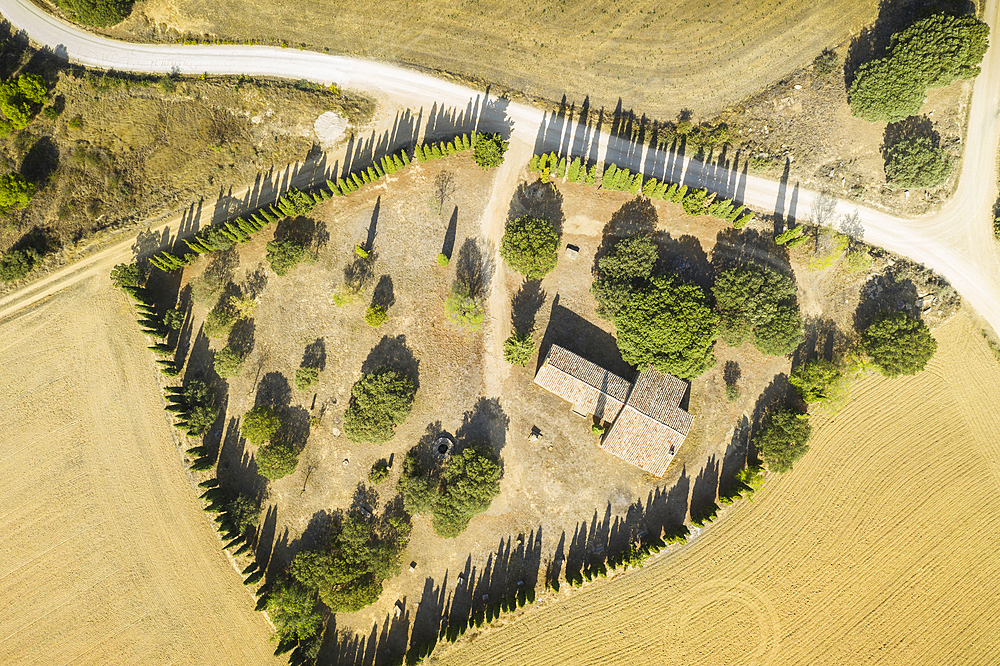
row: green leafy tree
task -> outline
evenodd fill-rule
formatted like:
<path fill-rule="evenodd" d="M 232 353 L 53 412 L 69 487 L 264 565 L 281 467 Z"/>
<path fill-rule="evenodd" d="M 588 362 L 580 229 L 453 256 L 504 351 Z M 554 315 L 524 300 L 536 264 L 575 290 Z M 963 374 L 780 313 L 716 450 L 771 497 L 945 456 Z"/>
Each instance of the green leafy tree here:
<path fill-rule="evenodd" d="M 942 87 L 958 79 L 971 79 L 978 75 L 981 62 L 988 45 L 989 26 L 972 15 L 957 16 L 947 13 L 938 13 L 917 21 L 904 30 L 893 35 L 886 56 L 863 64 L 858 68 L 848 93 L 853 115 L 872 122 L 895 122 L 917 114 L 925 96 L 926 89 Z"/>
<path fill-rule="evenodd" d="M 934 146 L 932 140 L 926 137 L 916 136 L 898 142 L 889 148 L 885 166 L 886 180 L 889 185 L 903 189 L 936 187 L 946 180 L 951 170 L 951 164 L 943 150 Z"/>
<path fill-rule="evenodd" d="M 682 283 L 675 275 L 651 278 L 648 286 L 633 293 L 614 319 L 618 332 L 617 344 L 625 361 L 642 369 L 651 363 L 657 370 L 689 380 L 701 375 L 715 364 L 713 346 L 716 330 L 716 316 L 708 305 L 704 291 L 696 285 Z"/>
<path fill-rule="evenodd" d="M 523 216 L 508 222 L 501 243 L 500 254 L 512 269 L 524 275 L 530 280 L 539 280 L 555 268 L 558 258 L 559 237 L 553 225 L 546 219 L 530 216 Z"/>
<path fill-rule="evenodd" d="M 60 8 L 67 12 L 72 19 L 82 24 L 99 27 L 108 27 L 122 22 L 131 13 L 133 4 L 132 0 L 56 0 Z"/>
<path fill-rule="evenodd" d="M 318 635 L 322 630 L 323 620 L 318 604 L 316 591 L 287 576 L 280 576 L 275 581 L 268 595 L 266 607 L 270 619 L 274 625 L 280 640 L 305 640 Z"/>
<path fill-rule="evenodd" d="M 214 368 L 219 376 L 225 378 L 230 378 L 238 376 L 242 371 L 244 360 L 244 355 L 231 345 L 227 345 L 214 354 Z"/>
<path fill-rule="evenodd" d="M 306 259 L 306 250 L 303 245 L 291 239 L 269 241 L 266 246 L 266 259 L 274 273 L 279 276 L 284 276 Z"/>
<path fill-rule="evenodd" d="M 789 353 L 797 347 L 802 338 L 802 319 L 795 301 L 796 285 L 792 278 L 753 263 L 746 263 L 720 273 L 713 287 L 713 293 L 720 318 L 719 326 L 720 336 L 727 344 L 738 346 L 751 336 L 755 345 L 763 354 L 780 355 Z"/>
<path fill-rule="evenodd" d="M 440 481 L 438 477 L 430 475 L 420 464 L 419 457 L 416 449 L 412 449 L 405 457 L 401 476 L 396 489 L 403 496 L 404 507 L 407 512 L 413 515 L 432 512 L 439 493 Z"/>
<path fill-rule="evenodd" d="M 840 409 L 846 402 L 849 393 L 850 379 L 840 364 L 822 359 L 813 359 L 793 369 L 788 382 L 797 390 L 803 401 L 809 404 L 819 403 L 834 412 Z"/>
<path fill-rule="evenodd" d="M 184 314 L 180 309 L 171 308 L 165 312 L 163 320 L 165 325 L 172 330 L 179 330 L 182 328 L 184 320 Z"/>
<path fill-rule="evenodd" d="M 925 323 L 902 312 L 882 312 L 875 317 L 872 323 L 861 335 L 860 348 L 880 370 L 882 374 L 888 377 L 911 375 L 923 370 L 937 349 L 937 343 Z"/>
<path fill-rule="evenodd" d="M 35 268 L 40 261 L 38 253 L 32 248 L 12 250 L 4 254 L 0 261 L 0 281 L 8 282 L 24 278 Z"/>
<path fill-rule="evenodd" d="M 477 329 L 481 326 L 485 316 L 483 301 L 481 296 L 471 294 L 461 285 L 456 284 L 445 301 L 445 313 L 449 320 L 461 326 L 472 329 Z"/>
<path fill-rule="evenodd" d="M 374 372 L 364 375 L 352 386 L 350 403 L 344 415 L 344 431 L 349 441 L 356 443 L 366 442 L 374 444 L 383 444 L 394 437 L 394 428 L 405 420 L 411 412 L 417 386 L 399 372 L 386 368 L 382 368 Z"/>
<path fill-rule="evenodd" d="M 295 371 L 294 381 L 296 389 L 303 392 L 308 391 L 318 383 L 319 373 L 318 369 L 314 367 L 300 367 Z"/>
<path fill-rule="evenodd" d="M 657 246 L 651 238 L 643 236 L 635 236 L 621 240 L 614 244 L 606 254 L 597 260 L 597 275 L 591 287 L 591 292 L 597 301 L 597 314 L 603 318 L 613 321 L 615 316 L 634 291 L 646 285 L 652 277 L 657 258 Z"/>
<path fill-rule="evenodd" d="M 272 439 L 279 430 L 281 423 L 273 408 L 266 405 L 251 408 L 244 416 L 241 426 L 241 435 L 254 445 L 260 445 Z"/>
<path fill-rule="evenodd" d="M 433 526 L 436 533 L 443 538 L 454 538 L 465 530 L 472 518 L 490 507 L 493 498 L 499 494 L 502 469 L 488 448 L 487 446 L 468 446 L 460 453 L 450 459 L 441 474 L 442 488 L 435 504 L 433 518 Z"/>
<path fill-rule="evenodd" d="M 473 153 L 473 160 L 484 169 L 488 169 L 500 166 L 503 162 L 505 153 L 509 146 L 508 142 L 504 141 L 499 134 L 486 134 L 478 133 L 476 137 Z"/>
<path fill-rule="evenodd" d="M 298 455 L 296 448 L 283 437 L 273 439 L 258 449 L 255 458 L 259 473 L 269 480 L 274 481 L 293 473 L 297 467 Z"/>
<path fill-rule="evenodd" d="M 808 441 L 812 431 L 806 414 L 802 414 L 791 408 L 781 405 L 764 418 L 760 431 L 754 439 L 755 446 L 762 456 L 769 469 L 781 473 L 790 471 L 794 463 L 808 451 Z"/>
<path fill-rule="evenodd" d="M 368 478 L 369 482 L 376 486 L 381 483 L 388 477 L 390 472 L 388 464 L 386 461 L 382 460 L 374 464 L 369 471 Z"/>
<path fill-rule="evenodd" d="M 143 271 L 139 265 L 134 262 L 129 264 L 118 264 L 114 266 L 111 272 L 111 282 L 118 288 L 135 288 L 142 287 L 145 282 L 146 277 Z"/>
<path fill-rule="evenodd" d="M 248 535 L 254 532 L 259 524 L 260 504 L 249 496 L 241 493 L 228 502 L 226 506 L 226 511 L 239 531 L 241 535 Z"/>
<path fill-rule="evenodd" d="M 23 209 L 27 207 L 35 193 L 35 186 L 17 173 L 0 174 L 0 212 L 5 212 L 15 209 Z"/>
<path fill-rule="evenodd" d="M 184 385 L 184 403 L 188 409 L 184 415 L 188 425 L 188 434 L 192 436 L 201 436 L 214 424 L 218 416 L 219 408 L 215 405 L 214 396 L 211 389 L 206 383 L 199 380 L 192 380 Z"/>
<path fill-rule="evenodd" d="M 226 303 L 219 303 L 216 307 L 211 310 L 206 317 L 203 328 L 204 334 L 211 338 L 228 336 L 237 320 L 236 315 Z"/>
<path fill-rule="evenodd" d="M 523 366 L 527 364 L 534 352 L 534 341 L 531 333 L 515 333 L 505 340 L 503 348 L 504 357 L 506 362 Z"/>

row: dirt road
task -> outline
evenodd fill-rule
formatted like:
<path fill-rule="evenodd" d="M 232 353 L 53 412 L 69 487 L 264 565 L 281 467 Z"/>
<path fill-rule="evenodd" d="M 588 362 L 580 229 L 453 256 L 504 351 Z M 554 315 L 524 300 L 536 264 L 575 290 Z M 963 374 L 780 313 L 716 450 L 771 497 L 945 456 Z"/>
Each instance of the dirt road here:
<path fill-rule="evenodd" d="M 191 664 L 277 664 L 266 619 L 253 611 L 254 597 L 221 551 L 221 544 L 190 486 L 162 409 L 162 396 L 144 337 L 135 333 L 132 304 L 102 274 L 83 281 L 0 325 L 0 391 L 3 415 L 0 436 L 5 443 L 0 478 L 0 528 L 6 536 L 0 546 L 0 663 L 24 665 L 75 664 Z"/>

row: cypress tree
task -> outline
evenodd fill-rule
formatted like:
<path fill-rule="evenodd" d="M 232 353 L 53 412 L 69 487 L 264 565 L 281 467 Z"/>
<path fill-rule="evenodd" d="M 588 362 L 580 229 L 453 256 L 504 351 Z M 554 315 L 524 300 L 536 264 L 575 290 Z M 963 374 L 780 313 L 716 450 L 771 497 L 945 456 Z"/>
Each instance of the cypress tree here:
<path fill-rule="evenodd" d="M 399 155 L 394 155 L 393 157 L 394 171 L 398 171 L 404 168 L 404 164 Z M 407 155 L 404 150 L 401 155 Z"/>
<path fill-rule="evenodd" d="M 593 185 L 596 183 L 597 175 L 597 164 L 592 165 L 587 173 L 586 180 L 586 185 Z"/>
<path fill-rule="evenodd" d="M 343 178 L 338 178 L 337 184 L 338 188 L 343 195 L 349 194 L 350 190 L 347 184 Z"/>
<path fill-rule="evenodd" d="M 363 185 L 365 184 L 369 184 L 371 181 L 367 170 L 363 170 L 361 173 L 361 180 Z"/>
<path fill-rule="evenodd" d="M 644 196 L 648 198 L 652 198 L 652 196 L 659 185 L 659 182 L 654 178 L 649 178 L 642 186 L 642 191 Z"/>
<path fill-rule="evenodd" d="M 254 213 L 249 216 L 260 229 L 268 225 L 268 223 L 266 220 Z"/>
<path fill-rule="evenodd" d="M 423 146 L 417 145 L 415 148 L 414 157 L 416 158 L 417 162 L 422 163 L 426 161 L 426 156 L 423 149 Z"/>
<path fill-rule="evenodd" d="M 441 159 L 444 155 L 440 143 L 438 143 L 433 145 L 432 151 L 432 155 L 433 159 Z"/>
<path fill-rule="evenodd" d="M 557 178 L 563 178 L 566 173 L 566 158 L 564 157 L 559 160 L 558 167 L 556 174 Z"/>
<path fill-rule="evenodd" d="M 753 213 L 748 213 L 736 220 L 733 224 L 734 228 L 741 229 L 747 225 L 753 218 Z"/>
<path fill-rule="evenodd" d="M 533 154 L 529 162 L 529 169 L 531 172 L 535 172 L 539 171 L 539 156 Z"/>
<path fill-rule="evenodd" d="M 569 181 L 575 183 L 578 181 L 580 174 L 580 158 L 576 156 L 571 162 L 568 169 L 567 176 Z"/>
<path fill-rule="evenodd" d="M 617 171 L 617 166 L 613 163 L 606 165 L 606 166 L 602 176 L 601 185 L 601 189 L 614 189 L 614 184 Z"/>
<path fill-rule="evenodd" d="M 653 193 L 653 198 L 660 199 L 664 199 L 664 194 L 668 186 L 669 185 L 664 182 L 658 184 Z"/>
<path fill-rule="evenodd" d="M 191 249 L 200 254 L 210 252 L 210 250 L 204 247 L 198 242 L 197 237 L 192 239 L 183 239 L 183 242 Z"/>
<path fill-rule="evenodd" d="M 256 230 L 245 220 L 241 217 L 237 217 L 234 221 L 237 227 L 249 238 Z"/>
<path fill-rule="evenodd" d="M 671 184 L 664 194 L 663 199 L 672 201 L 675 195 L 678 188 L 678 184 Z"/>
<path fill-rule="evenodd" d="M 674 203 L 681 203 L 687 194 L 688 188 L 686 185 L 680 185 L 670 200 Z"/>
<path fill-rule="evenodd" d="M 369 178 L 369 182 L 375 182 L 383 175 L 379 173 L 377 167 L 373 168 L 374 167 L 368 167 L 367 171 Z"/>
<path fill-rule="evenodd" d="M 407 151 L 404 149 L 400 151 L 400 157 L 402 162 L 404 166 L 408 166 L 410 164 L 410 160 Z"/>
<path fill-rule="evenodd" d="M 631 182 L 628 186 L 630 193 L 634 195 L 638 193 L 642 187 L 643 183 L 643 178 L 641 173 L 636 173 Z"/>
<path fill-rule="evenodd" d="M 613 189 L 617 191 L 625 191 L 631 182 L 631 171 L 628 169 L 619 169 L 615 175 Z"/>
<path fill-rule="evenodd" d="M 355 173 L 351 173 L 350 178 L 353 183 L 354 187 L 354 191 L 356 191 L 362 187 L 366 183 Z"/>
<path fill-rule="evenodd" d="M 472 148 L 471 143 L 468 134 L 463 134 L 461 138 L 463 150 L 468 150 Z"/>

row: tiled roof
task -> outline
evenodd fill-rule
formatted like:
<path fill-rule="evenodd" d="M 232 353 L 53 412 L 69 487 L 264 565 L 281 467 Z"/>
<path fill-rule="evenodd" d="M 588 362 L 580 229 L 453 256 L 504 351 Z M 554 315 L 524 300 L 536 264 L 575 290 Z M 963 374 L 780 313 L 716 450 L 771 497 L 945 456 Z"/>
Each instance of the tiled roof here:
<path fill-rule="evenodd" d="M 552 345 L 541 368 L 536 375 L 534 381 L 538 385 L 586 412 L 604 420 L 613 421 L 618 415 L 627 400 L 631 384 L 623 378 L 557 345 Z"/>
<path fill-rule="evenodd" d="M 649 365 L 638 377 L 624 408 L 601 445 L 604 450 L 656 476 L 662 476 L 689 432 L 693 420 L 693 416 L 678 407 L 687 387 L 686 383 L 673 376 L 659 372 Z"/>

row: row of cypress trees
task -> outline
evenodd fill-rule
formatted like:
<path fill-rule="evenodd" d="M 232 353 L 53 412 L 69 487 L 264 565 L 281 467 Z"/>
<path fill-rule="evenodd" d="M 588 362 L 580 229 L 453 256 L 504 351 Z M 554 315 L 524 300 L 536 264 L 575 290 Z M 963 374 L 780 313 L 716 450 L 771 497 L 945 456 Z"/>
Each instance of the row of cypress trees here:
<path fill-rule="evenodd" d="M 694 216 L 707 214 L 726 221 L 738 229 L 743 228 L 753 220 L 753 213 L 731 199 L 717 199 L 715 194 L 704 188 L 691 189 L 682 184 L 662 182 L 655 178 L 643 178 L 642 173 L 634 173 L 613 163 L 607 163 L 600 175 L 600 188 L 607 190 L 627 192 L 634 194 L 642 193 L 646 198 L 665 200 L 682 205 L 686 213 Z M 579 157 L 570 159 L 552 152 L 533 155 L 529 163 L 529 170 L 539 173 L 541 179 L 545 181 L 552 177 L 565 178 L 572 183 L 595 185 L 598 181 L 597 164 L 589 165 Z"/>

